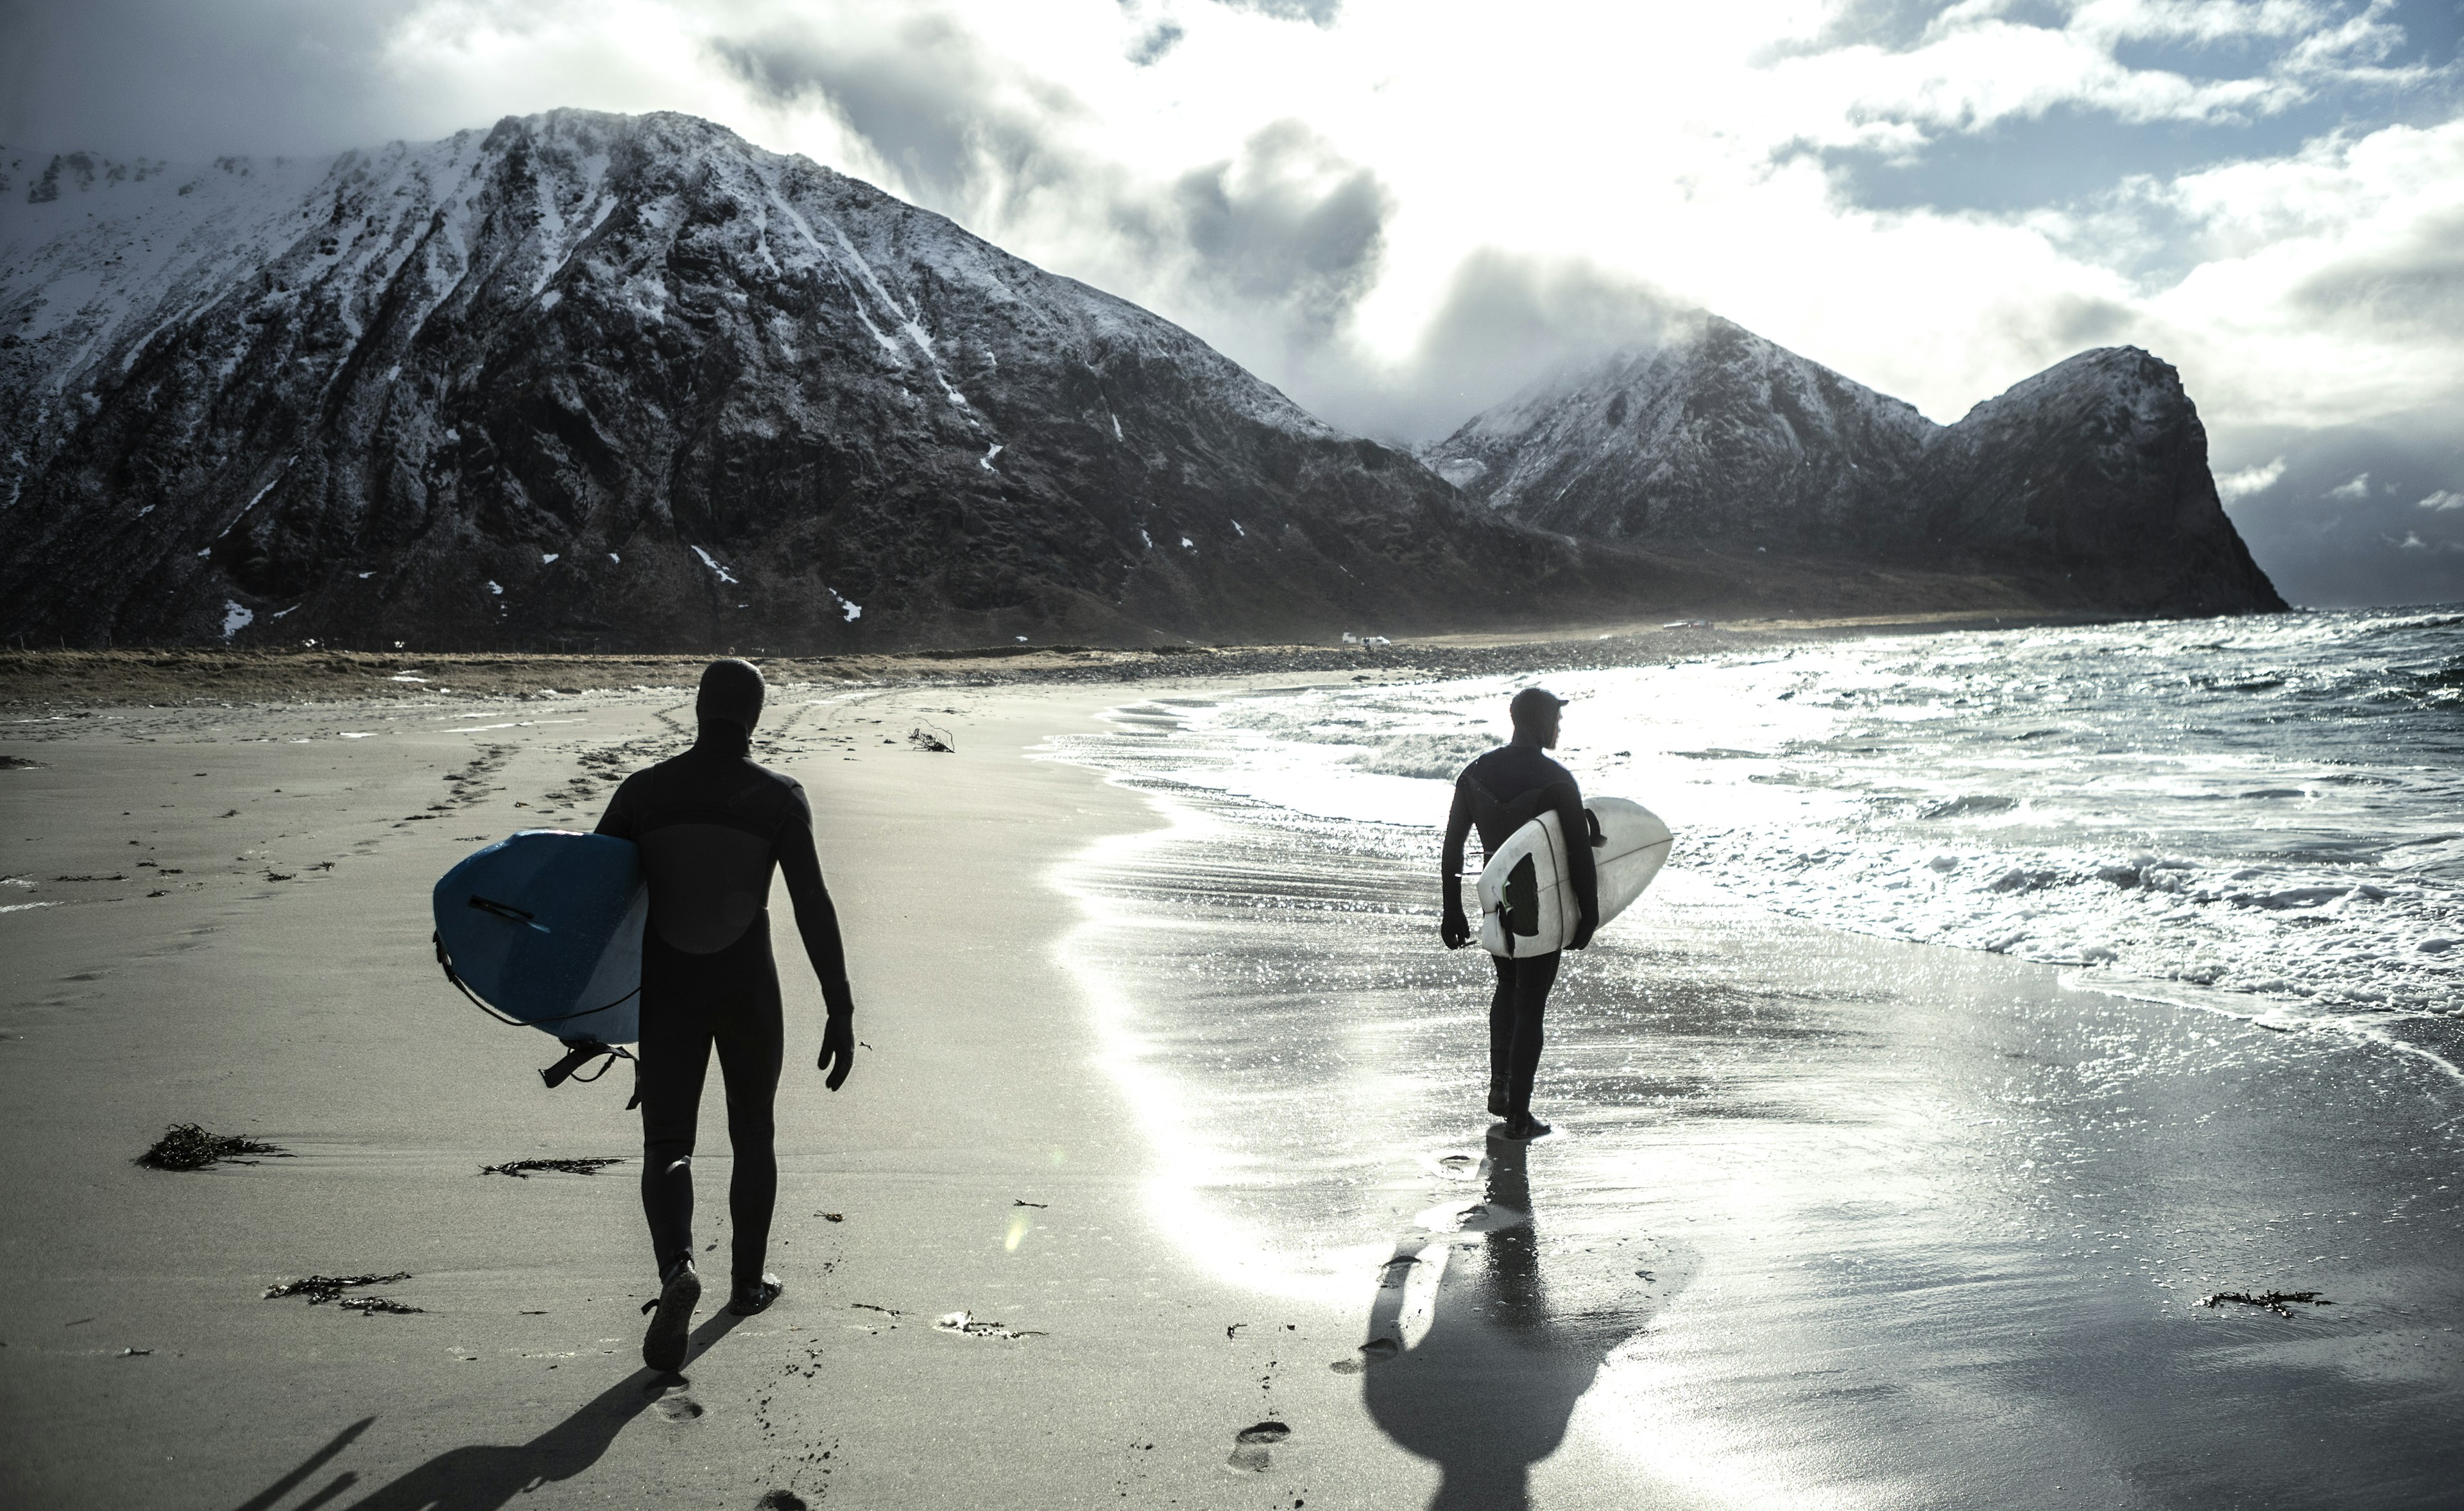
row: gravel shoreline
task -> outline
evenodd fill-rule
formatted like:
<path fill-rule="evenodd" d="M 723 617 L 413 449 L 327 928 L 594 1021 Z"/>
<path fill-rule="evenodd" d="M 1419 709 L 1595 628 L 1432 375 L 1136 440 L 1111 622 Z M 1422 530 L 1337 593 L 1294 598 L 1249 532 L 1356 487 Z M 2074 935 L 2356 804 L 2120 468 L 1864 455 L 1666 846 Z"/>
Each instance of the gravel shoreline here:
<path fill-rule="evenodd" d="M 987 686 L 1026 683 L 1074 684 L 1287 674 L 1423 677 L 1505 675 L 1645 664 L 1737 650 L 1861 636 L 2110 622 L 2112 616 L 2026 616 L 1957 613 L 1854 619 L 1772 620 L 1587 627 L 1512 635 L 1436 637 L 1397 641 L 1388 646 L 1270 645 L 1127 648 L 1039 645 L 824 657 L 753 656 L 774 682 Z M 0 650 L 0 708 L 22 710 L 130 704 L 206 705 L 240 701 L 317 702 L 438 694 L 498 697 L 693 685 L 711 654 L 376 653 L 311 648 L 269 650 L 126 648 L 99 650 Z"/>

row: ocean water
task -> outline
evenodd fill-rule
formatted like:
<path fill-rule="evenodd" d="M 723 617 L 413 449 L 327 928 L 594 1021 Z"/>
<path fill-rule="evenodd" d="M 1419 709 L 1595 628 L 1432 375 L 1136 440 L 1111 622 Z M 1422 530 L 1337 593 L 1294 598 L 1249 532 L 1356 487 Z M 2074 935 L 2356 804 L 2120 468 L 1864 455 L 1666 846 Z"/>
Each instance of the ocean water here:
<path fill-rule="evenodd" d="M 1149 783 L 1216 793 L 1268 812 L 1359 828 L 1366 849 L 1435 852 L 1451 779 L 1465 761 L 1505 738 L 1504 707 L 1514 687 L 1538 679 L 1571 700 L 1559 756 L 1593 794 L 1631 797 L 1657 810 L 1679 834 L 1669 866 L 1732 899 L 1851 931 L 2066 965 L 2079 984 L 2221 1008 L 2274 1026 L 2350 1029 L 2455 1063 L 2464 1012 L 2464 612 L 2359 612 L 1875 638 L 1706 656 L 1675 665 L 1411 684 L 1337 682 L 1221 700 L 1160 699 L 1117 710 L 1111 733 L 1064 741 L 1056 754 Z"/>
<path fill-rule="evenodd" d="M 1557 1132 L 1530 1148 L 1485 1137 L 1489 958 L 1436 940 L 1439 827 L 1460 765 L 1498 741 L 1513 680 L 1353 682 L 1134 702 L 1048 752 L 1149 794 L 1162 823 L 1092 841 L 1053 876 L 1083 910 L 1058 952 L 1086 988 L 1099 1059 L 1154 1156 L 1144 1199 L 1195 1269 L 1279 1303 L 1356 1316 L 1362 1347 L 1284 1363 L 1359 1376 L 1363 1410 L 1467 1503 L 1593 1505 L 2136 1504 L 2157 1484 L 2187 1503 L 2431 1503 L 2453 1477 L 2452 1312 L 2460 1084 L 2455 985 L 2464 926 L 2464 615 L 2341 615 L 1847 641 L 1541 679 L 1572 698 L 1561 755 L 1593 792 L 1639 799 L 1670 820 L 1680 843 L 1659 884 L 1559 976 L 1534 1103 Z M 2214 1292 L 2316 1291 L 2332 1305 L 2290 1319 L 2201 1305 Z M 2018 959 L 2061 962 L 2074 993 Z"/>

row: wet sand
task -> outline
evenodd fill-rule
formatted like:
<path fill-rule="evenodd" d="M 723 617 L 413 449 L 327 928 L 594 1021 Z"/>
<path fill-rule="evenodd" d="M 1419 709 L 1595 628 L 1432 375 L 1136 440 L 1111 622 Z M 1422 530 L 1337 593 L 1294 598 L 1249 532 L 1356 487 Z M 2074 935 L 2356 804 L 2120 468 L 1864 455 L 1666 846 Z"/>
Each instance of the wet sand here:
<path fill-rule="evenodd" d="M 704 1318 L 682 1384 L 637 1366 L 647 1273 L 624 1079 L 544 1091 L 545 1036 L 489 1024 L 444 985 L 428 945 L 427 888 L 477 841 L 539 822 L 586 827 L 622 772 L 677 748 L 687 701 L 675 691 L 144 710 L 96 703 L 1 734 L 0 842 L 0 1128 L 11 1141 L 0 1311 L 1 1499 L 22 1505 L 326 1507 L 710 1504 L 1293 1506 L 1694 1505 L 2435 1505 L 2464 1473 L 2457 1084 L 2415 1057 L 2066 989 L 2047 968 L 1844 935 L 1727 905 L 1676 874 L 1566 973 L 1541 1093 L 1562 1132 L 1522 1153 L 1488 1142 L 1477 1101 L 1483 961 L 1434 949 L 1419 860 L 1389 845 L 1139 793 L 1028 752 L 1124 700 L 1117 686 L 820 686 L 774 697 L 769 756 L 805 780 L 845 922 L 866 1050 L 843 1093 L 817 1084 L 818 993 L 792 968 L 776 1264 L 790 1293 L 758 1319 Z M 281 1146 L 290 1156 L 177 1175 L 130 1163 L 167 1125 L 189 1122 Z M 258 1297 L 278 1279 L 398 1273 L 399 1316 Z M 705 1104 L 701 1240 L 723 1244 L 724 1135 L 715 1093 Z M 508 1159 L 627 1157 L 599 1174 L 481 1175 Z M 2201 1294 L 2318 1289 L 2289 1319 Z M 936 1328 L 957 1310 L 1022 1337 Z"/>

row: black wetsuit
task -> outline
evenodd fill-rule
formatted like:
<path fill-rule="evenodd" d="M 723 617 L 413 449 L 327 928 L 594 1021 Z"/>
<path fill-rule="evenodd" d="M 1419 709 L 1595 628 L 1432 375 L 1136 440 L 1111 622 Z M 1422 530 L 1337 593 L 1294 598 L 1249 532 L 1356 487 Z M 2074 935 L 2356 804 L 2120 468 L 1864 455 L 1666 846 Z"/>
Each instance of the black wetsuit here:
<path fill-rule="evenodd" d="M 1589 840 L 1589 826 L 1576 779 L 1537 745 L 1519 741 L 1478 757 L 1459 776 L 1447 822 L 1441 862 L 1444 911 L 1448 919 L 1463 917 L 1462 876 L 1467 834 L 1476 825 L 1485 853 L 1492 854 L 1522 826 L 1547 809 L 1555 808 L 1567 836 Z M 1541 1053 L 1546 1001 L 1561 958 L 1553 952 L 1519 957 L 1495 956 L 1496 983 L 1490 1013 L 1491 1090 L 1504 1096 L 1508 1122 L 1528 1120 L 1531 1090 Z M 1597 923 L 1596 878 L 1589 843 L 1577 842 L 1568 845 L 1570 878 L 1584 923 L 1574 941 L 1580 948 Z"/>
<path fill-rule="evenodd" d="M 730 1188 L 734 1278 L 739 1284 L 760 1279 L 777 1188 L 773 1105 L 783 1060 L 783 1019 L 766 908 L 774 864 L 784 875 L 803 939 L 832 1018 L 852 1013 L 838 926 L 814 848 L 809 807 L 800 783 L 750 760 L 746 732 L 737 724 L 708 722 L 692 751 L 630 776 L 620 787 L 596 831 L 636 842 L 651 897 L 643 949 L 639 1056 L 645 1154 L 641 1193 L 661 1274 L 693 1251 L 691 1163 L 709 1057 L 715 1045 L 725 1086 L 734 1171 Z"/>

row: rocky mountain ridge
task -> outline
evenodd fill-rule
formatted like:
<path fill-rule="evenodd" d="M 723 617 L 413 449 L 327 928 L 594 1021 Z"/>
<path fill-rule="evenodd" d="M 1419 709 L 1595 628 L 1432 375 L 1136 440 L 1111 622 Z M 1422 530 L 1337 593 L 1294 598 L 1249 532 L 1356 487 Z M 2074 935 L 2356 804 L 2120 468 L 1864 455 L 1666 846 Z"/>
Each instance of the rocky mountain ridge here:
<path fill-rule="evenodd" d="M 1451 627 L 1609 608 L 1704 585 L 1683 569 L 1572 543 L 1473 507 L 1405 454 L 1333 431 L 1186 332 L 1141 309 L 1013 257 L 945 220 L 806 160 L 769 153 L 693 117 L 557 111 L 448 138 L 311 162 L 225 160 L 196 172 L 84 160 L 0 210 L 0 634 L 85 645 L 278 639 L 612 649 L 742 645 L 821 651 L 1052 638 L 1125 644 L 1178 637 L 1330 636 L 1341 626 Z"/>
<path fill-rule="evenodd" d="M 1056 640 L 1113 646 L 1614 622 L 1675 613 L 2072 608 L 2166 613 L 2276 606 L 2214 502 L 2195 414 L 2162 363 L 2091 353 L 1945 427 L 1727 323 L 1523 395 L 1427 452 L 1463 493 L 1405 454 L 1331 429 L 1187 332 L 1130 303 L 1039 269 L 869 186 L 690 117 L 556 111 L 447 138 L 316 160 L 219 160 L 201 169 L 72 154 L 13 174 L 0 212 L 0 634 L 25 644 L 334 644 L 623 651 L 733 646 L 823 653 Z M 2172 578 L 2113 566 L 2117 552 L 2164 556 Z"/>
<path fill-rule="evenodd" d="M 2149 613 L 2267 611 L 2285 606 L 2225 516 L 2208 468 L 2205 431 L 2174 368 L 2133 347 L 2083 352 L 1986 402 L 1949 427 L 1717 317 L 1705 317 L 1670 340 L 1556 374 L 1421 450 L 1421 458 L 1469 495 L 1511 518 L 1573 537 L 1664 552 L 1705 549 L 1988 574 L 2020 584 L 2044 602 Z"/>

